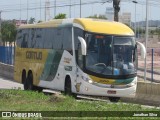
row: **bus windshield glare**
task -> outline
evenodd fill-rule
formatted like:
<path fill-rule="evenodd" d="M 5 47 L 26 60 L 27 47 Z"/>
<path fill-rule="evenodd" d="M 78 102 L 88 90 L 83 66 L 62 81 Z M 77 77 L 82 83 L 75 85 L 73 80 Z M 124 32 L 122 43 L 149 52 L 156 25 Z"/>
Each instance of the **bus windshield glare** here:
<path fill-rule="evenodd" d="M 126 75 L 135 74 L 136 72 L 136 66 L 135 55 L 136 46 L 134 37 L 118 36 L 101 35 L 95 34 L 87 34 L 86 37 L 87 48 L 86 65 L 86 69 L 95 73 L 106 75 L 118 75 L 116 76 L 122 75 Z"/>

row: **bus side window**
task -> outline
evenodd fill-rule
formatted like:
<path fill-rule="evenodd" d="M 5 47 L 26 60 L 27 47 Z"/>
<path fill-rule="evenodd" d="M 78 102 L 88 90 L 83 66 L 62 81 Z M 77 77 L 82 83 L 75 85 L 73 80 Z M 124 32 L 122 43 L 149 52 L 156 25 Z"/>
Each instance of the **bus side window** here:
<path fill-rule="evenodd" d="M 34 43 L 33 41 L 34 48 L 44 48 L 44 42 L 45 38 L 44 40 L 45 34 L 45 29 L 39 28 L 37 28 L 35 32 L 35 37 L 34 41 L 35 39 L 35 45 Z"/>
<path fill-rule="evenodd" d="M 70 27 L 65 27 L 63 30 L 63 49 L 66 50 L 72 54 L 73 53 L 72 50 L 72 28 Z"/>
<path fill-rule="evenodd" d="M 21 47 L 22 39 L 23 41 L 22 36 L 22 30 L 20 29 L 18 30 L 17 30 L 16 43 L 17 46 L 20 47 Z"/>
<path fill-rule="evenodd" d="M 31 37 L 32 39 L 32 34 L 33 28 L 27 30 L 29 30 L 28 44 L 28 48 L 31 48 L 32 46 L 32 42 Z"/>
<path fill-rule="evenodd" d="M 62 45 L 63 40 L 62 42 L 63 35 L 63 31 L 62 28 L 55 28 L 55 35 L 54 39 L 55 37 L 53 48 L 59 50 L 61 50 L 63 47 L 63 43 Z"/>
<path fill-rule="evenodd" d="M 21 47 L 23 48 L 27 48 L 28 46 L 28 29 L 24 29 L 23 31 L 22 29 L 22 35 L 23 33 L 22 38 Z"/>
<path fill-rule="evenodd" d="M 44 48 L 49 49 L 51 49 L 53 46 L 53 40 L 54 42 L 53 38 L 54 39 L 52 35 L 53 34 L 52 29 L 53 28 L 46 28 L 45 30 L 45 34 L 43 35 L 45 35 Z"/>

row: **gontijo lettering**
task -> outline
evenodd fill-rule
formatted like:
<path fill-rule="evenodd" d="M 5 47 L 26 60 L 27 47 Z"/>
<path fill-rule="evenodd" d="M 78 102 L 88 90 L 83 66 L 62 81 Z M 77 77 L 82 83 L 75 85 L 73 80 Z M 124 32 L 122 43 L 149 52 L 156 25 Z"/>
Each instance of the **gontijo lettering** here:
<path fill-rule="evenodd" d="M 26 53 L 26 59 L 40 60 L 42 60 L 42 52 L 38 52 L 28 51 Z"/>

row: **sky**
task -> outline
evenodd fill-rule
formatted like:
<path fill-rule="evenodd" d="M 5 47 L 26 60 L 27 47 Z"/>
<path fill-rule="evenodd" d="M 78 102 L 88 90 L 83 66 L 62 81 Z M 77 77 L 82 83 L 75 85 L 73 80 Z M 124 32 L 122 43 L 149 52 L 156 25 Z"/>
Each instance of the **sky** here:
<path fill-rule="evenodd" d="M 47 19 L 53 18 L 55 13 L 54 4 L 55 4 L 55 0 L 5 0 L 0 0 L 0 11 L 2 11 L 2 16 L 1 14 L 2 19 L 11 19 L 9 20 L 16 19 L 26 20 L 30 18 L 30 17 L 34 17 L 38 22 L 41 18 L 42 21 L 45 20 L 45 9 L 44 11 L 45 5 L 45 1 L 50 1 L 50 7 L 52 8 L 48 9 L 48 10 L 50 14 L 48 16 L 47 14 Z M 135 3 L 131 2 L 134 0 L 121 0 L 121 4 L 120 5 L 121 9 L 119 13 L 120 14 L 122 14 L 124 12 L 130 12 L 131 14 L 131 21 L 135 22 L 135 8 L 136 10 L 136 21 L 144 21 L 146 17 L 146 6 L 145 4 L 146 0 L 137 0 L 138 3 L 135 6 Z M 105 14 L 106 10 L 106 8 L 110 8 L 114 5 L 113 4 L 112 2 L 99 3 L 95 3 L 93 2 L 109 1 L 113 1 L 111 0 L 81 0 L 82 2 L 82 4 L 85 3 L 91 3 L 92 1 L 92 4 L 87 4 L 82 5 L 81 15 L 83 17 L 87 17 L 96 14 Z M 56 6 L 62 6 L 60 7 L 56 7 L 56 15 L 60 13 L 64 13 L 68 15 L 66 16 L 69 17 L 75 18 L 80 17 L 80 8 L 79 4 L 80 0 L 57 0 L 56 1 Z M 149 20 L 160 20 L 160 14 L 157 14 L 158 11 L 160 11 L 160 0 L 149 0 Z M 69 5 L 70 3 L 71 1 L 71 4 L 77 4 L 75 7 L 75 5 L 70 7 L 65 5 Z M 27 1 L 28 1 L 28 5 L 27 2 Z M 28 7 L 28 11 L 27 9 Z M 71 16 L 70 14 L 71 12 Z"/>

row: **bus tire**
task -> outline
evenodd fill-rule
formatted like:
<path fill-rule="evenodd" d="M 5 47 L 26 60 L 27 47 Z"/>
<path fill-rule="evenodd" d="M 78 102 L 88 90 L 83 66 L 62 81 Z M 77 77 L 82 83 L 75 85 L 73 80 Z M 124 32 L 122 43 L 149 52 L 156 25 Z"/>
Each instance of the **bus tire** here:
<path fill-rule="evenodd" d="M 26 79 L 26 71 L 24 69 L 22 72 L 22 78 L 21 79 L 23 85 Z"/>
<path fill-rule="evenodd" d="M 109 97 L 110 102 L 118 102 L 120 99 L 120 97 Z"/>
<path fill-rule="evenodd" d="M 77 98 L 77 94 L 73 93 L 72 92 L 71 80 L 69 76 L 67 76 L 65 80 L 65 90 L 64 91 L 65 95 L 67 95 L 71 96 L 75 98 Z"/>
<path fill-rule="evenodd" d="M 28 87 L 27 78 L 26 78 L 23 83 L 24 89 L 24 90 L 28 90 Z"/>
<path fill-rule="evenodd" d="M 29 73 L 25 81 L 26 87 L 27 89 L 25 90 L 33 90 L 34 86 L 33 88 L 33 78 L 32 73 Z M 24 84 L 24 86 L 25 86 L 25 85 Z"/>
<path fill-rule="evenodd" d="M 65 80 L 65 90 L 64 91 L 65 95 L 70 95 L 68 96 L 72 95 L 71 84 L 71 80 L 69 76 L 67 76 Z"/>

